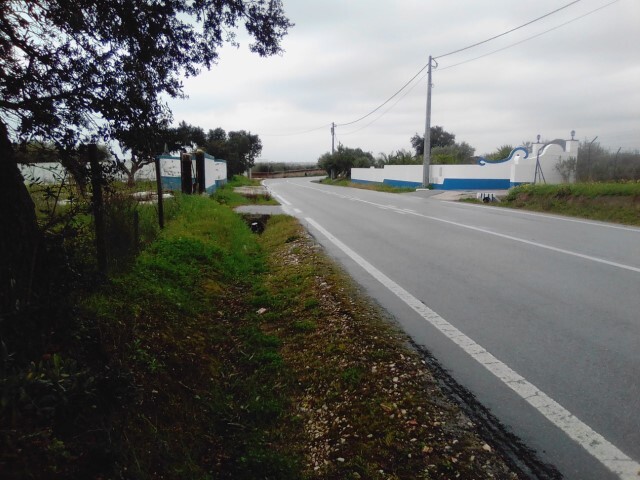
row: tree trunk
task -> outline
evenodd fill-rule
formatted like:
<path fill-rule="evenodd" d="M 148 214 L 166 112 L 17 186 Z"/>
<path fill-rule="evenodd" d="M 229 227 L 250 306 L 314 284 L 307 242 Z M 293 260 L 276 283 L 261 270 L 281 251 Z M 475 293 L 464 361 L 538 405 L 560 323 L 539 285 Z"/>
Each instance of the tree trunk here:
<path fill-rule="evenodd" d="M 28 305 L 31 295 L 32 281 L 40 235 L 36 218 L 35 207 L 16 162 L 15 152 L 6 125 L 0 121 L 0 227 L 2 232 L 0 236 L 0 321 Z"/>

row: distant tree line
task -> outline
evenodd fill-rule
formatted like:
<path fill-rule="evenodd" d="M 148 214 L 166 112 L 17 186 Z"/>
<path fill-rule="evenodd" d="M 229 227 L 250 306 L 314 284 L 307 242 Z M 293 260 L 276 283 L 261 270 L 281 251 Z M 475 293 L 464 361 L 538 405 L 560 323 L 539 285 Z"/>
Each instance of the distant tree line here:
<path fill-rule="evenodd" d="M 281 172 L 301 170 L 311 170 L 318 169 L 317 163 L 311 163 L 307 162 L 305 163 L 295 162 L 291 163 L 283 162 L 263 162 L 256 162 L 252 169 L 251 168 L 252 173 L 266 173 Z"/>

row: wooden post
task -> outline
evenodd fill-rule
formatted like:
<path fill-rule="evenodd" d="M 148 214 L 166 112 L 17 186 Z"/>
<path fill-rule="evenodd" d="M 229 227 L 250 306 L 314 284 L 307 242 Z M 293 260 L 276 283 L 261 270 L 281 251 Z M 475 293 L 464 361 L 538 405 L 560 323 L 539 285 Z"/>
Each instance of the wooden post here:
<path fill-rule="evenodd" d="M 104 209 L 104 204 L 102 192 L 102 174 L 98 158 L 98 153 L 97 144 L 92 143 L 88 145 L 88 151 L 91 175 L 93 212 L 94 216 L 95 232 L 96 248 L 98 268 L 99 272 L 105 275 L 107 274 L 107 253 L 105 232 Z"/>
<path fill-rule="evenodd" d="M 163 190 L 161 172 L 160 162 L 160 158 L 156 156 L 155 161 L 156 178 L 157 192 L 158 218 L 160 230 L 164 228 L 164 221 L 163 198 Z"/>
<path fill-rule="evenodd" d="M 205 177 L 205 155 L 203 151 L 198 150 L 196 153 L 196 181 L 198 188 L 198 193 L 202 194 L 206 192 L 205 182 L 206 178 Z"/>
<path fill-rule="evenodd" d="M 191 171 L 192 163 L 190 154 L 182 153 L 181 156 L 181 190 L 183 194 L 190 194 L 193 192 L 193 188 Z"/>

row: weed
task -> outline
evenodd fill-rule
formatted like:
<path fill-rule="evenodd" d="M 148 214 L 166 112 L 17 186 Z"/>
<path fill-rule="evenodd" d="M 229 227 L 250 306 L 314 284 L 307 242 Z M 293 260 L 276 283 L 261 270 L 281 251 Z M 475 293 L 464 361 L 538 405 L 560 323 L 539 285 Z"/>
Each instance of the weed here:
<path fill-rule="evenodd" d="M 292 323 L 292 327 L 294 331 L 301 333 L 306 333 L 314 331 L 317 327 L 316 321 L 308 320 L 297 320 Z"/>
<path fill-rule="evenodd" d="M 344 384 L 347 389 L 357 387 L 360 383 L 362 379 L 364 373 L 362 369 L 358 367 L 351 367 L 344 370 L 341 374 L 341 378 Z"/>

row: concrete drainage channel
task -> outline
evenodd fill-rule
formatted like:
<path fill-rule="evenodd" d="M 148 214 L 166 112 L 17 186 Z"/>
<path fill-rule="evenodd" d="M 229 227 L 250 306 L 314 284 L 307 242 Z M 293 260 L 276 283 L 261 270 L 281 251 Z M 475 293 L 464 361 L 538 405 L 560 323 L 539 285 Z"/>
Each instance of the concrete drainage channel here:
<path fill-rule="evenodd" d="M 268 220 L 271 215 L 247 214 L 241 214 L 244 220 L 250 228 L 253 233 L 260 234 L 264 232 Z"/>
<path fill-rule="evenodd" d="M 264 231 L 268 220 L 271 215 L 276 215 L 284 213 L 280 206 L 264 205 L 246 205 L 236 208 L 234 211 L 240 215 L 250 228 L 253 233 L 262 234 Z"/>

